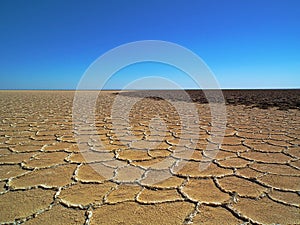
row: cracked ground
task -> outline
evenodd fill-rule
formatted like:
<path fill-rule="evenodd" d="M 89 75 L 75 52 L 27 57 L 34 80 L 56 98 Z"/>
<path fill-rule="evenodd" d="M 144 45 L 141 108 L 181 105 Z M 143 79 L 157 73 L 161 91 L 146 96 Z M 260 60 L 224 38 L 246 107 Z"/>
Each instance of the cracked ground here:
<path fill-rule="evenodd" d="M 81 118 L 82 127 L 73 129 L 72 110 L 74 91 L 0 91 L 0 98 L 0 220 L 1 224 L 300 224 L 300 127 L 299 92 L 279 93 L 283 100 L 278 102 L 278 92 L 272 91 L 256 94 L 243 92 L 225 93 L 227 118 L 225 135 L 221 146 L 211 140 L 211 120 L 210 107 L 194 94 L 193 100 L 199 115 L 199 120 L 194 122 L 194 126 L 200 129 L 195 133 L 181 126 L 180 117 L 171 103 L 177 99 L 140 98 L 130 111 L 128 118 L 122 118 L 122 111 L 116 119 L 111 116 L 111 109 L 116 95 L 122 99 L 122 104 L 139 97 L 130 94 L 118 95 L 114 92 L 101 92 L 97 105 L 95 126 L 91 127 L 85 118 Z M 182 107 L 189 109 L 190 103 L 181 101 Z M 207 151 L 208 142 L 214 147 Z M 187 109 L 185 117 L 191 117 Z M 291 108 L 287 102 L 294 102 Z M 125 126 L 124 120 L 131 126 Z M 251 98 L 253 102 L 246 102 Z"/>

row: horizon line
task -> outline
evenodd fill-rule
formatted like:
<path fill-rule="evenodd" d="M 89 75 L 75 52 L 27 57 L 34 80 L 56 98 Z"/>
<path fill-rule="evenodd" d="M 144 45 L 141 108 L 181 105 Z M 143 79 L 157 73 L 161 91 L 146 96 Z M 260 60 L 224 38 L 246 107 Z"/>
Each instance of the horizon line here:
<path fill-rule="evenodd" d="M 222 88 L 218 89 L 214 88 L 210 88 L 200 89 L 192 88 L 172 89 L 165 89 L 161 88 L 153 89 L 109 89 L 69 89 L 50 89 L 52 88 L 46 89 L 38 89 L 40 88 L 35 89 L 31 88 L 21 89 L 15 88 L 17 89 L 8 89 L 10 88 L 4 89 L 0 89 L 0 91 L 155 91 L 164 90 L 168 91 L 187 90 L 300 90 L 300 87 L 294 87 L 284 88 L 280 87 L 282 88 Z"/>

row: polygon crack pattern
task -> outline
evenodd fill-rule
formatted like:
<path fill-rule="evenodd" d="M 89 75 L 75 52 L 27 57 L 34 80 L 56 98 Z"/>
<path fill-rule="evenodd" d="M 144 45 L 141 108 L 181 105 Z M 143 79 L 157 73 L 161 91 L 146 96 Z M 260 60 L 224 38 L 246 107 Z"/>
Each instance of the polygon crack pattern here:
<path fill-rule="evenodd" d="M 0 224 L 100 224 L 138 223 L 153 224 L 222 224 L 226 222 L 232 224 L 300 224 L 299 208 L 300 178 L 300 110 L 294 107 L 273 107 L 269 102 L 267 107 L 261 107 L 264 101 L 244 103 L 247 98 L 252 99 L 256 92 L 247 93 L 224 93 L 226 100 L 235 98 L 239 94 L 244 101 L 226 105 L 227 119 L 225 134 L 222 146 L 212 142 L 211 135 L 212 125 L 209 105 L 203 102 L 198 92 L 189 92 L 194 103 L 184 102 L 175 91 L 170 91 L 166 100 L 155 98 L 141 98 L 138 92 L 101 92 L 97 103 L 95 128 L 89 126 L 89 118 L 81 118 L 80 127 L 74 130 L 72 118 L 73 91 L 0 91 L 0 205 L 2 209 L 0 213 Z M 175 101 L 188 109 L 189 104 L 195 104 L 199 114 L 199 121 L 192 121 L 196 129 L 185 129 L 182 125 L 182 119 L 172 104 Z M 126 119 L 122 112 L 112 118 L 111 110 L 116 96 L 122 97 L 122 105 L 137 99 Z M 184 119 L 194 120 L 187 109 Z M 206 146 L 210 143 L 214 148 L 207 151 Z M 297 93 L 288 93 L 295 100 Z M 114 216 L 118 211 L 118 219 Z"/>

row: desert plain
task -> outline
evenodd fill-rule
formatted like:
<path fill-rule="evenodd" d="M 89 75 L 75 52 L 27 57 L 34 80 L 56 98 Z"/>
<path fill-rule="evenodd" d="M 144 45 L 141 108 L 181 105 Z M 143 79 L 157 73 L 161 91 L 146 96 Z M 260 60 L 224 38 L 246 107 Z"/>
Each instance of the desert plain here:
<path fill-rule="evenodd" d="M 184 101 L 177 97 L 177 91 L 166 91 L 168 98 L 148 97 L 144 98 L 141 91 L 124 92 L 114 91 L 101 91 L 94 109 L 95 115 L 93 119 L 82 116 L 74 119 L 73 114 L 74 91 L 0 91 L 0 224 L 178 224 L 300 224 L 300 90 L 224 90 L 226 113 L 226 121 L 219 121 L 211 116 L 211 106 L 201 91 L 187 91 L 192 101 Z M 212 137 L 212 127 L 221 123 L 225 124 L 222 143 L 215 143 Z M 182 116 L 192 121 L 192 129 L 182 126 Z M 112 114 L 115 98 L 119 98 L 118 111 Z M 133 100 L 133 107 L 127 112 L 120 110 Z M 189 111 L 194 106 L 199 117 L 197 120 Z M 185 110 L 179 114 L 174 106 L 175 102 Z M 87 99 L 90 92 L 85 92 Z"/>

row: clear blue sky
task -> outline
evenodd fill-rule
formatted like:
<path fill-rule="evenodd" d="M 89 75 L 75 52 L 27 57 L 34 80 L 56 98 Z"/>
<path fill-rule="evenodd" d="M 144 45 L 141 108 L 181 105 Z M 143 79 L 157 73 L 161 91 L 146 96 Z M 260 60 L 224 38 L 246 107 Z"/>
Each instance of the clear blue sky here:
<path fill-rule="evenodd" d="M 119 45 L 134 41 L 151 39 L 168 41 L 177 43 L 190 49 L 200 56 L 213 71 L 222 88 L 300 88 L 300 0 L 180 0 L 109 0 L 103 1 L 35 0 L 0 0 L 0 89 L 74 89 L 88 66 L 98 57 L 107 51 Z M 127 69 L 126 78 L 112 79 L 107 88 L 119 88 L 131 79 L 138 78 L 136 71 Z M 174 81 L 181 83 L 186 88 L 194 87 L 183 76 L 177 75 L 174 71 Z M 134 68 L 142 73 L 147 73 L 148 65 Z M 158 67 L 153 71 L 159 73 L 160 68 Z"/>

